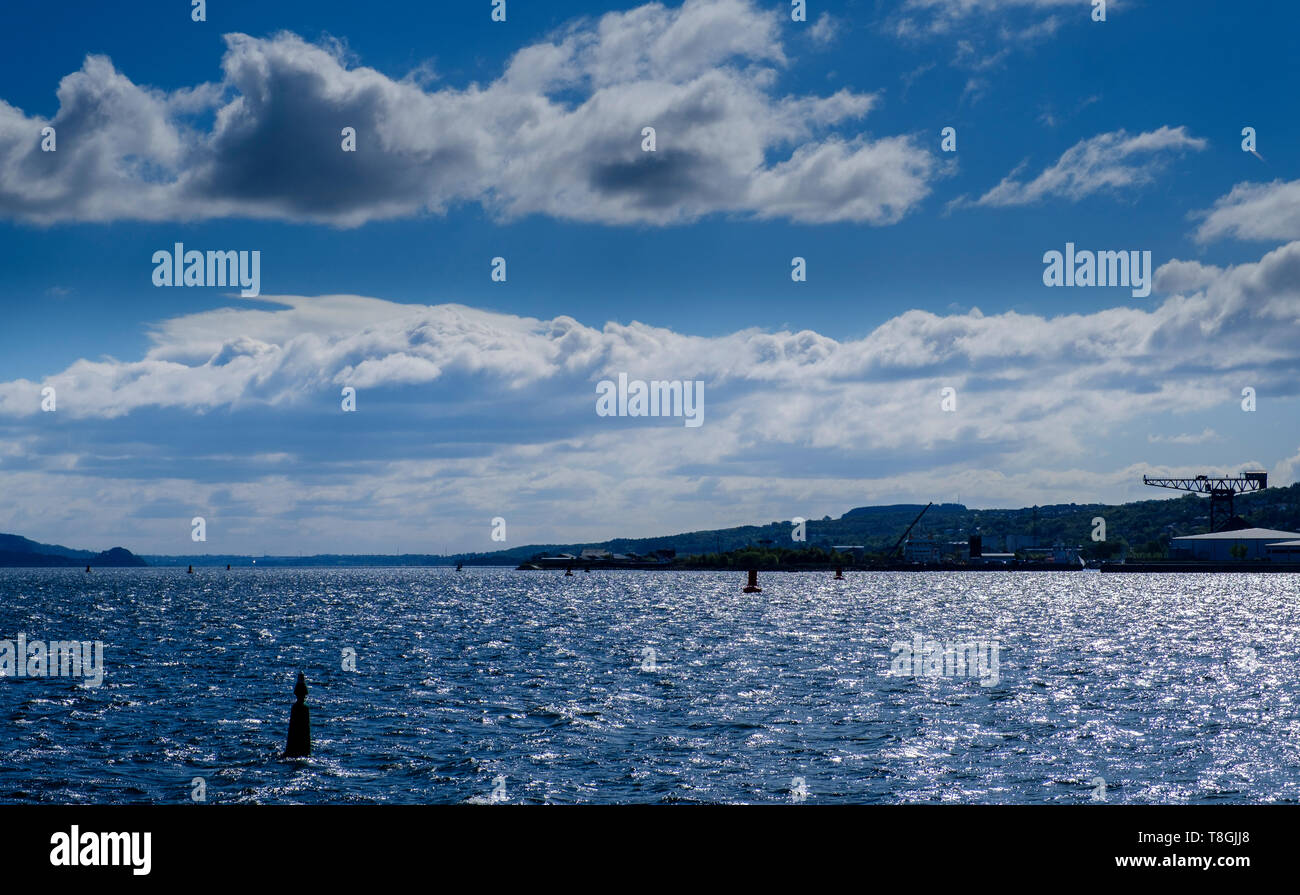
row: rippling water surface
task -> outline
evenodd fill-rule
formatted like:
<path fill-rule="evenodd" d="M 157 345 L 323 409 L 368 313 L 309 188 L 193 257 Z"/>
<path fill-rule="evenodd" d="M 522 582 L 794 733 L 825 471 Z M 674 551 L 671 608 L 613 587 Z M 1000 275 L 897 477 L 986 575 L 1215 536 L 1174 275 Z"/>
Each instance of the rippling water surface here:
<path fill-rule="evenodd" d="M 826 573 L 764 574 L 764 593 L 746 596 L 736 573 L 595 572 L 575 575 L 491 569 L 197 570 L 0 570 L 0 639 L 103 640 L 107 675 L 98 689 L 67 678 L 0 678 L 0 802 L 185 802 L 194 777 L 205 778 L 209 802 L 309 803 L 490 801 L 531 802 L 784 802 L 806 795 L 808 802 L 1085 802 L 1104 794 L 1109 802 L 1300 802 L 1299 575 L 1105 575 L 1078 573 L 850 573 L 839 583 Z M 891 645 L 915 634 L 938 641 L 998 640 L 999 679 L 891 676 Z M 308 675 L 315 755 L 307 762 L 280 761 L 297 671 Z M 343 650 L 356 649 L 357 672 L 342 670 Z"/>

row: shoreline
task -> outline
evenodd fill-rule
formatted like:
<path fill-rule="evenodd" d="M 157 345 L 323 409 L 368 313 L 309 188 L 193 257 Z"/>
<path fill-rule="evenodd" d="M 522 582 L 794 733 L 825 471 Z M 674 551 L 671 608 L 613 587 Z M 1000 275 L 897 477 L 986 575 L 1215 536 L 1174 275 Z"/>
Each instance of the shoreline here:
<path fill-rule="evenodd" d="M 1234 563 L 1211 563 L 1138 562 L 1134 563 L 1103 563 L 1085 568 L 1073 564 L 1033 563 L 970 565 L 956 563 L 922 564 L 893 563 L 889 564 L 756 566 L 755 570 L 761 574 L 817 573 L 829 574 L 839 570 L 845 573 L 882 572 L 932 573 L 937 572 L 1041 572 L 1177 574 L 1199 573 L 1222 574 L 1300 574 L 1300 563 L 1282 564 L 1246 562 Z M 290 569 L 317 570 L 441 569 L 453 571 L 468 571 L 478 569 L 501 569 L 525 572 L 563 573 L 570 568 L 575 576 L 593 572 L 625 571 L 696 572 L 726 572 L 741 575 L 750 570 L 746 567 L 711 565 L 692 566 L 657 564 L 644 564 L 548 566 L 499 564 L 464 564 L 462 569 L 456 570 L 454 564 L 363 564 L 351 565 L 295 564 L 237 565 L 227 569 L 224 563 L 193 563 L 195 571 L 248 571 Z M 177 571 L 185 573 L 186 565 L 97 565 L 90 563 L 94 571 L 136 570 Z M 0 565 L 0 570 L 80 569 L 78 565 Z"/>

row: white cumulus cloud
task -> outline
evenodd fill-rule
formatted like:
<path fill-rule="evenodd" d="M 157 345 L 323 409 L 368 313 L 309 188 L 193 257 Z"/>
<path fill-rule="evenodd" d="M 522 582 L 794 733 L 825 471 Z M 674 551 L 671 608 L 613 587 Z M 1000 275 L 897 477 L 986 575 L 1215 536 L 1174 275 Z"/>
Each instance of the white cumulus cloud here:
<path fill-rule="evenodd" d="M 1282 241 L 1300 239 L 1300 180 L 1285 182 L 1278 180 L 1267 184 L 1251 183 L 1239 183 L 1226 195 L 1217 200 L 1212 208 L 1196 214 L 1202 221 L 1196 232 L 1196 239 L 1201 242 L 1227 237 L 1250 241 Z"/>
<path fill-rule="evenodd" d="M 31 222 L 259 218 L 356 226 L 372 220 L 444 212 L 458 203 L 478 203 L 502 220 L 531 215 L 614 224 L 671 225 L 713 215 L 890 224 L 916 207 L 941 171 L 933 155 L 910 135 L 869 136 L 861 126 L 878 97 L 844 89 L 830 96 L 792 95 L 778 86 L 787 60 L 779 12 L 748 0 L 687 0 L 676 8 L 657 3 L 571 22 L 550 38 L 518 50 L 495 81 L 458 88 L 429 82 L 421 70 L 399 80 L 354 62 L 337 44 L 314 45 L 289 32 L 266 38 L 228 33 L 219 82 L 171 92 L 136 85 L 103 56 L 91 56 L 58 86 L 59 110 L 48 122 L 0 101 L 0 216 Z M 40 151 L 39 130 L 48 124 L 57 128 L 57 152 Z M 344 126 L 356 129 L 356 152 L 341 151 Z M 642 151 L 644 127 L 656 128 L 656 151 Z M 817 40 L 830 39 L 831 28 L 824 16 L 811 30 Z"/>

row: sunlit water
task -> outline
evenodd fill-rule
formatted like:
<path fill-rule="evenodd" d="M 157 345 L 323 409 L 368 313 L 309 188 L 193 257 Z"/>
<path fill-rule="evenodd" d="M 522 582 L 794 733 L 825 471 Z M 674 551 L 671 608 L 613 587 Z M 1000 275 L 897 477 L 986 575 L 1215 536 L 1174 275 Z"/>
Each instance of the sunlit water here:
<path fill-rule="evenodd" d="M 262 570 L 142 570 L 0 570 L 0 639 L 102 640 L 107 671 L 101 688 L 64 678 L 0 678 L 0 802 L 184 802 L 201 776 L 209 802 L 309 803 L 414 802 L 627 802 L 792 802 L 975 802 L 1213 802 L 1300 801 L 1299 575 L 1104 575 L 1080 573 L 850 573 L 838 583 L 827 573 L 763 574 L 761 595 L 744 595 L 736 573 L 524 572 L 500 569 Z M 891 645 L 916 633 L 937 641 L 998 640 L 998 679 L 891 676 Z M 297 671 L 308 675 L 315 755 L 307 762 L 280 761 Z M 356 650 L 356 672 L 342 669 L 346 648 Z"/>

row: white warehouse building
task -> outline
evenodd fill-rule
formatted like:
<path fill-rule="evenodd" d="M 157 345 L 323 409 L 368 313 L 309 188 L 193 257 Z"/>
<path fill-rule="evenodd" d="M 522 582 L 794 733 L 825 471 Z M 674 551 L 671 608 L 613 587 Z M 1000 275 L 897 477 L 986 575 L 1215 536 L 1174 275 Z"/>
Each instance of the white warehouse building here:
<path fill-rule="evenodd" d="M 1176 559 L 1191 559 L 1216 562 L 1233 562 L 1240 558 L 1232 554 L 1234 547 L 1240 545 L 1245 547 L 1245 560 L 1260 560 L 1272 557 L 1267 545 L 1300 540 L 1300 533 L 1258 528 L 1248 528 L 1234 531 L 1226 531 L 1172 538 L 1170 542 L 1170 557 Z"/>
<path fill-rule="evenodd" d="M 1300 540 L 1269 543 L 1266 548 L 1267 554 L 1272 562 L 1279 563 L 1300 563 Z"/>

